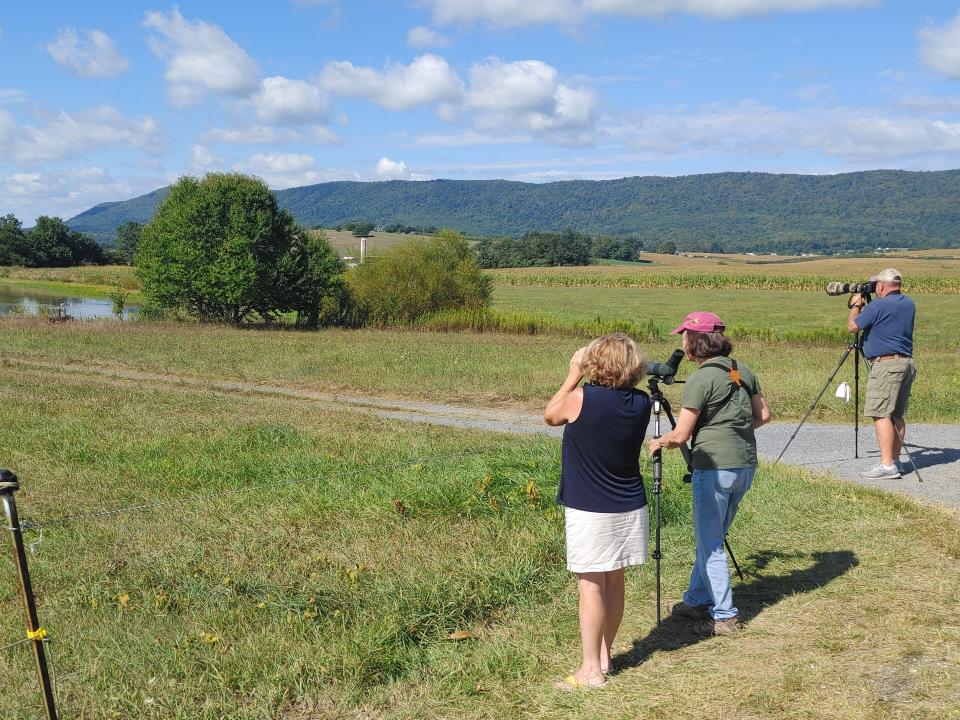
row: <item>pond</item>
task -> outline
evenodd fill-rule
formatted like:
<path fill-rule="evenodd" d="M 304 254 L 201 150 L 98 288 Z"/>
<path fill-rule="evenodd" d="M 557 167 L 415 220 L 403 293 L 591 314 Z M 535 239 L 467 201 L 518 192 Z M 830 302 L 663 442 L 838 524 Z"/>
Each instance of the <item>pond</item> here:
<path fill-rule="evenodd" d="M 114 317 L 112 301 L 108 299 L 86 298 L 53 293 L 49 294 L 31 289 L 23 289 L 0 286 L 0 316 L 23 315 L 32 316 L 41 315 L 54 317 L 63 316 L 83 320 Z M 135 306 L 127 306 L 123 313 L 123 319 L 129 319 L 139 309 Z"/>

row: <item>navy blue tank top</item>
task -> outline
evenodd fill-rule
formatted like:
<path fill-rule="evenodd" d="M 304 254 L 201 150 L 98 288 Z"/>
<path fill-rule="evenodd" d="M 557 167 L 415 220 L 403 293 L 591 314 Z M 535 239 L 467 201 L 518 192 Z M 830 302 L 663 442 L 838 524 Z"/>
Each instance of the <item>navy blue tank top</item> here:
<path fill-rule="evenodd" d="M 562 454 L 562 470 L 557 502 L 563 506 L 590 512 L 625 512 L 644 507 L 647 503 L 639 465 L 639 458 L 651 411 L 651 401 L 646 393 L 637 389 L 615 389 L 586 383 L 583 387 L 583 405 L 577 420 L 566 424 L 563 435 Z"/>

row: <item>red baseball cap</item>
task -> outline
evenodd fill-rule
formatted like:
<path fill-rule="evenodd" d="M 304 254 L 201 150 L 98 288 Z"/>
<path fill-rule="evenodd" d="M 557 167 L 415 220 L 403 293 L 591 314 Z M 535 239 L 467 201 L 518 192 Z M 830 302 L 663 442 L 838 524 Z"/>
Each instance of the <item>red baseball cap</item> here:
<path fill-rule="evenodd" d="M 671 331 L 671 335 L 681 333 L 687 330 L 706 333 L 721 332 L 725 329 L 725 325 L 721 318 L 712 313 L 703 311 L 695 311 L 688 314 L 681 325 Z"/>

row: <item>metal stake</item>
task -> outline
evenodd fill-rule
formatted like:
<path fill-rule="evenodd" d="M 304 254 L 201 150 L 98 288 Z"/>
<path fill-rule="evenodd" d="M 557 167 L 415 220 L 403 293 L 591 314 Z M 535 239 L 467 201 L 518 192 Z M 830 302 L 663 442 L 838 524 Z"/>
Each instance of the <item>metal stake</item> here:
<path fill-rule="evenodd" d="M 16 507 L 14 492 L 20 488 L 17 477 L 11 470 L 0 470 L 0 493 L 9 529 L 12 535 L 15 559 L 20 583 L 21 596 L 23 603 L 27 628 L 27 636 L 31 643 L 42 694 L 47 720 L 57 720 L 54 691 L 44 646 L 46 631 L 39 623 L 34 596 L 29 574 L 21 527 Z"/>

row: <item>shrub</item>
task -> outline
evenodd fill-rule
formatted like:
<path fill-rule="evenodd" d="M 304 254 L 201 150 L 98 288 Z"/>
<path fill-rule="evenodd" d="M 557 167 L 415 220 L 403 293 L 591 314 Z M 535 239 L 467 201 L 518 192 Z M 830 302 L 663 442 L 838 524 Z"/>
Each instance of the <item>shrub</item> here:
<path fill-rule="evenodd" d="M 492 281 L 481 272 L 472 249 L 463 234 L 450 230 L 440 230 L 432 238 L 408 240 L 370 259 L 349 273 L 348 279 L 358 321 L 378 325 L 403 324 L 429 313 L 451 308 L 477 308 L 489 306 Z"/>

